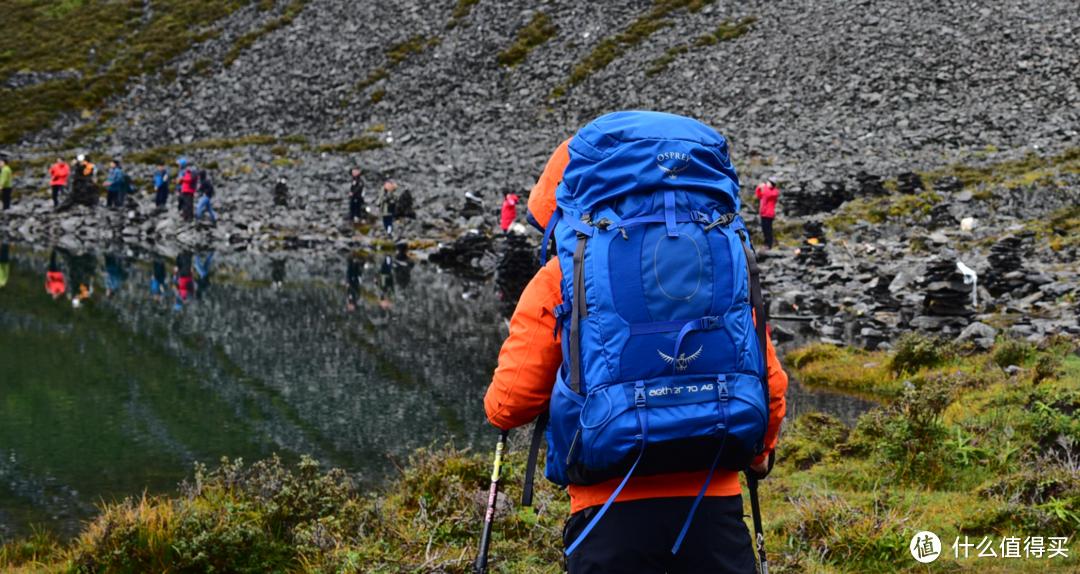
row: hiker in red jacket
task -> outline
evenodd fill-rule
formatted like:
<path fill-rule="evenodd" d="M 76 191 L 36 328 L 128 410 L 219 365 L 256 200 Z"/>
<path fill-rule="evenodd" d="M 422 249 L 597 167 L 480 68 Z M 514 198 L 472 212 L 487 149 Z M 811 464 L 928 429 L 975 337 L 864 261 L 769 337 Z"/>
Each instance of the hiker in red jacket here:
<path fill-rule="evenodd" d="M 181 212 L 184 219 L 189 220 L 193 219 L 194 197 L 199 184 L 199 179 L 198 172 L 194 164 L 190 164 L 184 157 L 177 161 L 181 169 L 178 175 L 178 182 Z"/>
<path fill-rule="evenodd" d="M 508 234 L 509 229 L 516 219 L 517 215 L 516 207 L 519 199 L 519 197 L 508 190 L 504 192 L 504 201 L 501 210 L 501 219 L 500 226 L 503 232 L 504 236 Z"/>
<path fill-rule="evenodd" d="M 68 177 L 70 173 L 70 166 L 58 157 L 56 163 L 50 168 L 49 172 L 51 179 L 50 185 L 51 185 L 54 208 L 59 205 L 59 196 L 63 191 L 67 184 Z"/>
<path fill-rule="evenodd" d="M 764 236 L 764 244 L 763 249 L 771 249 L 773 246 L 773 223 L 775 216 L 775 207 L 778 196 L 778 189 L 776 185 L 777 181 L 776 177 L 770 177 L 767 182 L 758 185 L 755 191 L 756 197 L 760 199 L 760 215 L 762 231 Z"/>

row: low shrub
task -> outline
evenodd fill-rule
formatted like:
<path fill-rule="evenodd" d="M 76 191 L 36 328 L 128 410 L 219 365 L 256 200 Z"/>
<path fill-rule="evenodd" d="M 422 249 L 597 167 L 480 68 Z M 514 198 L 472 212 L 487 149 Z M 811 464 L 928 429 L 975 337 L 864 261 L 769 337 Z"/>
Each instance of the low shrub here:
<path fill-rule="evenodd" d="M 913 373 L 925 368 L 934 368 L 942 365 L 956 355 L 956 348 L 953 343 L 933 337 L 927 337 L 914 333 L 908 333 L 901 337 L 895 346 L 895 353 L 889 362 L 889 370 L 895 373 Z"/>

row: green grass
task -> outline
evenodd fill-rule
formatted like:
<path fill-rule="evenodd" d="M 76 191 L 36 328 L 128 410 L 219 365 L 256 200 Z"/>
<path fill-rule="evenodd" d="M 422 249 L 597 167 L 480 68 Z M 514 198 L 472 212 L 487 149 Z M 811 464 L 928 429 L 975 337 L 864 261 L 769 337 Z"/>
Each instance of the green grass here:
<path fill-rule="evenodd" d="M 669 48 L 663 56 L 651 62 L 646 71 L 646 76 L 651 77 L 663 71 L 679 55 L 687 53 L 693 47 L 699 47 L 715 45 L 719 42 L 734 40 L 747 34 L 757 22 L 757 16 L 751 15 L 743 18 L 737 22 L 731 19 L 727 19 L 712 33 L 701 36 L 692 45 L 682 45 Z"/>
<path fill-rule="evenodd" d="M 460 25 L 464 26 L 470 25 L 464 20 L 471 12 L 472 7 L 481 0 L 457 0 L 451 18 L 447 23 L 446 27 L 449 29 L 453 29 Z"/>
<path fill-rule="evenodd" d="M 565 94 L 566 89 L 579 84 L 594 73 L 602 69 L 624 54 L 626 50 L 636 45 L 650 36 L 654 32 L 672 24 L 670 20 L 665 20 L 672 12 L 684 8 L 691 12 L 696 12 L 707 5 L 712 4 L 714 0 L 654 0 L 653 7 L 647 12 L 637 17 L 622 33 L 603 39 L 592 52 L 576 65 L 568 79 L 553 90 L 550 98 L 555 99 Z"/>
<path fill-rule="evenodd" d="M 1053 181 L 1055 175 L 1062 173 L 1080 173 L 1080 148 L 1073 147 L 1056 156 L 1042 157 L 1030 151 L 1023 159 L 997 163 L 982 167 L 975 167 L 960 163 L 953 164 L 943 169 L 923 174 L 924 180 L 931 182 L 945 176 L 956 176 L 964 182 L 965 187 L 982 185 L 1012 188 L 1022 185 L 1027 186 L 1044 181 Z"/>
<path fill-rule="evenodd" d="M 389 69 L 393 68 L 415 54 L 421 54 L 424 48 L 437 46 L 441 44 L 441 39 L 437 36 L 426 38 L 420 35 L 415 35 L 407 41 L 391 45 L 386 51 L 387 61 L 385 67 L 379 66 L 366 77 L 357 84 L 356 91 L 362 90 L 389 76 Z"/>
<path fill-rule="evenodd" d="M 385 146 L 386 144 L 374 136 L 362 136 L 348 141 L 335 144 L 324 144 L 316 147 L 316 152 L 361 152 L 381 148 Z"/>
<path fill-rule="evenodd" d="M 245 137 L 232 139 L 222 138 L 193 141 L 187 144 L 176 144 L 156 147 L 130 154 L 123 159 L 129 163 L 150 165 L 171 164 L 174 160 L 179 158 L 182 154 L 201 149 L 230 149 L 250 145 L 271 145 L 278 141 L 276 137 L 264 135 L 254 135 Z"/>
<path fill-rule="evenodd" d="M 286 8 L 284 14 L 280 17 L 267 23 L 263 27 L 240 36 L 234 43 L 224 60 L 224 66 L 229 67 L 243 51 L 264 35 L 290 24 L 295 16 L 299 13 L 310 0 L 293 0 Z M 269 2 L 269 7 L 265 1 L 259 5 L 261 10 L 267 10 L 273 7 L 273 1 Z"/>
<path fill-rule="evenodd" d="M 69 77 L 10 92 L 0 99 L 0 143 L 14 143 L 26 133 L 46 128 L 59 112 L 94 109 L 107 98 L 122 91 L 129 80 L 143 73 L 153 73 L 162 69 L 167 61 L 187 51 L 193 44 L 213 37 L 214 30 L 206 28 L 245 4 L 246 0 L 156 0 L 150 21 L 142 24 L 143 4 L 141 0 L 110 1 L 106 0 L 20 0 L 4 3 L 5 34 L 0 35 L 0 78 L 21 70 L 36 72 L 74 70 L 82 74 L 82 79 Z M 88 127 L 79 134 L 84 137 L 98 131 Z"/>
<path fill-rule="evenodd" d="M 532 49 L 546 42 L 557 33 L 557 27 L 550 22 L 550 18 L 542 12 L 536 12 L 529 23 L 517 33 L 517 42 L 498 54 L 496 58 L 500 65 L 507 66 L 515 66 L 523 60 Z"/>

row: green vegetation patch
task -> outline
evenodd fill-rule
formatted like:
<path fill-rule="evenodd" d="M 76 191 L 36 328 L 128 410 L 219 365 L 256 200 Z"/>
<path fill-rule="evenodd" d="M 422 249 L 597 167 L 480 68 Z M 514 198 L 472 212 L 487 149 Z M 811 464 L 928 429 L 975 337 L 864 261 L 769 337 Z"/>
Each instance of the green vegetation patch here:
<path fill-rule="evenodd" d="M 453 29 L 460 25 L 463 26 L 469 26 L 468 22 L 463 20 L 471 13 L 472 7 L 480 2 L 480 0 L 457 0 L 451 18 L 447 23 L 446 27 L 449 29 Z"/>
<path fill-rule="evenodd" d="M 269 22 L 259 29 L 247 33 L 237 38 L 224 60 L 224 64 L 227 68 L 234 62 L 241 52 L 249 47 L 262 36 L 285 26 L 291 23 L 296 14 L 302 11 L 304 7 L 310 0 L 293 0 L 286 8 L 283 16 Z M 273 7 L 273 2 L 269 0 L 269 7 L 264 7 L 268 0 L 264 0 L 260 5 L 260 10 L 267 10 Z"/>
<path fill-rule="evenodd" d="M 1029 151 L 1023 159 L 998 163 L 983 167 L 975 167 L 960 163 L 953 164 L 944 169 L 923 174 L 924 179 L 931 182 L 946 176 L 955 176 L 962 180 L 965 187 L 983 185 L 992 186 L 999 185 L 1010 188 L 1022 185 L 1029 186 L 1042 180 L 1051 180 L 1057 173 L 1080 173 L 1080 148 L 1068 148 L 1057 156 L 1043 157 Z"/>
<path fill-rule="evenodd" d="M 176 144 L 151 148 L 143 151 L 130 154 L 123 159 L 129 163 L 152 165 L 169 164 L 182 154 L 201 149 L 230 149 L 250 145 L 271 145 L 278 141 L 276 137 L 264 135 L 253 135 L 235 139 L 219 138 L 195 141 L 185 144 Z"/>
<path fill-rule="evenodd" d="M 360 152 L 377 149 L 384 147 L 386 144 L 374 136 L 361 136 L 345 142 L 334 144 L 327 144 L 321 145 L 315 148 L 317 152 Z"/>
<path fill-rule="evenodd" d="M 701 47 L 714 45 L 720 42 L 734 40 L 747 34 L 757 22 L 757 16 L 749 15 L 736 22 L 732 19 L 726 19 L 714 32 L 701 36 L 693 43 L 692 47 Z M 646 71 L 646 76 L 650 77 L 661 72 L 679 55 L 687 53 L 692 46 L 681 45 L 667 49 L 665 55 L 651 62 L 649 67 Z"/>
<path fill-rule="evenodd" d="M 432 47 L 440 45 L 442 40 L 437 36 L 426 38 L 420 35 L 413 35 L 408 41 L 394 44 L 389 47 L 386 53 L 388 61 L 385 67 L 380 66 L 368 74 L 366 78 L 358 83 L 356 91 L 362 90 L 389 76 L 388 70 L 396 66 L 414 54 L 420 54 L 425 47 Z"/>
<path fill-rule="evenodd" d="M 544 12 L 536 12 L 529 24 L 519 30 L 517 35 L 518 41 L 506 50 L 499 53 L 495 59 L 503 66 L 515 66 L 523 60 L 532 49 L 546 42 L 556 34 L 558 27 L 551 23 L 549 18 Z"/>
<path fill-rule="evenodd" d="M 28 87 L 7 92 L 0 100 L 0 143 L 14 143 L 26 133 L 46 128 L 58 113 L 94 108 L 108 97 L 121 92 L 131 78 L 160 70 L 165 62 L 187 51 L 192 44 L 212 37 L 213 31 L 206 28 L 245 4 L 247 0 L 155 0 L 149 21 L 142 23 L 143 2 L 139 0 L 22 0 L 4 3 L 5 32 L 0 37 L 0 77 L 6 78 L 15 71 L 56 72 L 71 70 L 76 74 L 63 76 Z"/>
<path fill-rule="evenodd" d="M 629 25 L 625 31 L 615 36 L 603 39 L 592 52 L 576 65 L 569 78 L 552 92 L 551 98 L 558 98 L 565 94 L 565 89 L 579 84 L 592 74 L 604 68 L 613 61 L 623 55 L 625 51 L 643 41 L 656 31 L 673 23 L 664 19 L 674 11 L 685 8 L 690 12 L 696 12 L 707 5 L 712 4 L 714 0 L 654 0 L 653 9 L 639 16 Z"/>
<path fill-rule="evenodd" d="M 840 389 L 889 395 L 898 393 L 902 385 L 888 374 L 887 364 L 889 360 L 888 353 L 883 351 L 872 352 L 854 348 L 836 346 L 822 343 L 813 345 L 787 354 L 787 363 L 796 370 L 803 382 L 809 385 L 832 387 Z"/>

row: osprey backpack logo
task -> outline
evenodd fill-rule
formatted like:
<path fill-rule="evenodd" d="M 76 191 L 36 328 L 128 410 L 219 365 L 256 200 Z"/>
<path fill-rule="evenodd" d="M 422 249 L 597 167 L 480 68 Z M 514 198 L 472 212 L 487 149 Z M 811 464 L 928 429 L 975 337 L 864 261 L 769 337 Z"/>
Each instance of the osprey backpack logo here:
<path fill-rule="evenodd" d="M 657 155 L 657 167 L 671 179 L 676 179 L 677 175 L 690 167 L 691 163 L 691 159 L 690 155 L 676 152 L 668 152 Z M 665 167 L 664 163 L 668 163 Z"/>
<path fill-rule="evenodd" d="M 676 370 L 686 370 L 691 362 L 700 357 L 703 349 L 703 344 L 697 351 L 690 356 L 688 358 L 685 353 L 681 353 L 677 359 L 669 356 L 658 350 L 657 350 L 662 359 L 669 364 L 674 363 Z"/>

